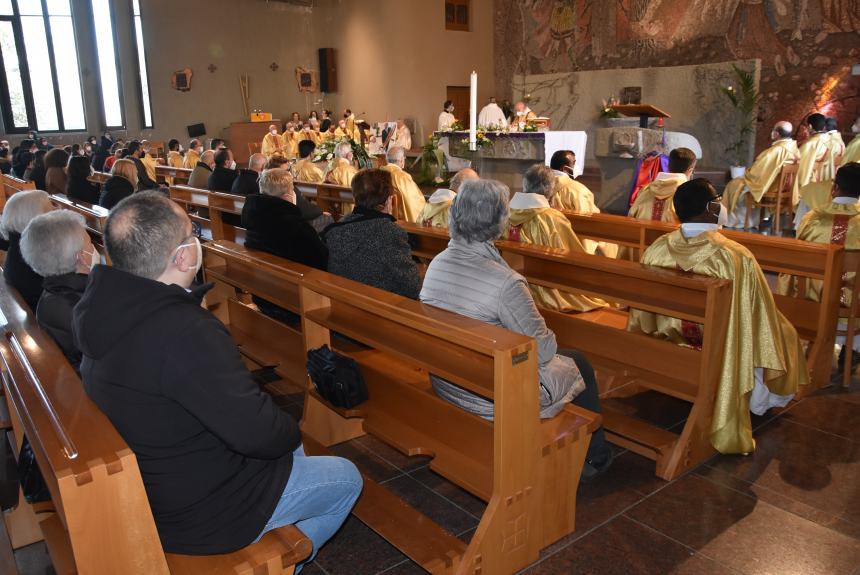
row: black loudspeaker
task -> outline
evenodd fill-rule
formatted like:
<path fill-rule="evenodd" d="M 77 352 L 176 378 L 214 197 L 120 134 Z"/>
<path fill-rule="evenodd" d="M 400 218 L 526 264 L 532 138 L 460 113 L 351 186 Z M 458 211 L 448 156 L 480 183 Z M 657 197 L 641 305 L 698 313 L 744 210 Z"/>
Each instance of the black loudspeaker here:
<path fill-rule="evenodd" d="M 320 91 L 324 93 L 338 92 L 337 81 L 337 75 L 335 59 L 335 51 L 331 48 L 321 48 L 318 50 L 319 58 L 319 65 Z"/>
<path fill-rule="evenodd" d="M 195 138 L 200 137 L 205 135 L 206 133 L 205 125 L 203 123 L 200 123 L 187 126 L 188 136 L 191 138 Z"/>

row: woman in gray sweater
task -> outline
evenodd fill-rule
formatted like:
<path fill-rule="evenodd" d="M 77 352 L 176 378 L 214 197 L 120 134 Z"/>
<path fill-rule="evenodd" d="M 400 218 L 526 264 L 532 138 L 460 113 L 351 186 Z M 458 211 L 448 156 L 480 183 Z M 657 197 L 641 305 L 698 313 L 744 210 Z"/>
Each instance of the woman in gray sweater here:
<path fill-rule="evenodd" d="M 568 401 L 595 412 L 600 412 L 597 384 L 592 367 L 583 355 L 573 350 L 558 350 L 555 335 L 546 325 L 535 304 L 524 277 L 509 267 L 494 245 L 504 229 L 508 216 L 509 188 L 500 182 L 492 180 L 471 180 L 463 183 L 450 209 L 449 218 L 450 241 L 447 248 L 433 259 L 427 270 L 420 296 L 422 302 L 496 325 L 536 339 L 538 351 L 541 417 L 550 418 L 559 413 Z M 493 415 L 493 403 L 431 374 L 434 389 L 441 398 L 489 420 Z M 601 427 L 593 434 L 581 478 L 586 481 L 607 470 L 612 463 L 612 453 Z"/>
<path fill-rule="evenodd" d="M 355 211 L 338 222 L 328 226 L 321 235 L 329 250 L 328 272 L 413 299 L 417 299 L 421 288 L 421 281 L 416 264 L 412 259 L 407 233 L 399 227 L 391 213 L 391 197 L 394 192 L 390 174 L 384 170 L 366 169 L 356 173 L 351 185 L 355 203 Z"/>

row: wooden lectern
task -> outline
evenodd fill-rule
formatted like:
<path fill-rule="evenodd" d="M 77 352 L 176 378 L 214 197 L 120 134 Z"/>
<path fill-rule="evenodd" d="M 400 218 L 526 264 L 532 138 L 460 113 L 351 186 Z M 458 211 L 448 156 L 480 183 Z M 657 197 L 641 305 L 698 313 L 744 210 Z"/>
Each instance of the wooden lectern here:
<path fill-rule="evenodd" d="M 648 119 L 652 117 L 667 118 L 672 117 L 654 106 L 646 104 L 619 104 L 611 107 L 624 116 L 633 117 L 638 116 L 640 119 L 640 128 L 648 128 Z"/>

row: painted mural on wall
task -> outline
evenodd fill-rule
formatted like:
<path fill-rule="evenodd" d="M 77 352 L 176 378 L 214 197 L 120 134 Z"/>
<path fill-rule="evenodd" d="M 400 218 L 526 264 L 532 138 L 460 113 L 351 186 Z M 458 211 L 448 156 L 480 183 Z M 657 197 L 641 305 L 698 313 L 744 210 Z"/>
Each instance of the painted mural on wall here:
<path fill-rule="evenodd" d="M 760 120 L 766 124 L 783 117 L 797 123 L 809 112 L 822 109 L 840 120 L 840 128 L 846 131 L 860 111 L 860 77 L 851 76 L 851 65 L 860 63 L 860 0 L 496 0 L 495 44 L 497 57 L 496 86 L 512 86 L 514 76 L 586 70 L 696 64 L 755 58 L 763 60 L 760 89 L 764 97 Z M 759 130 L 759 146 L 764 145 L 769 130 Z"/>

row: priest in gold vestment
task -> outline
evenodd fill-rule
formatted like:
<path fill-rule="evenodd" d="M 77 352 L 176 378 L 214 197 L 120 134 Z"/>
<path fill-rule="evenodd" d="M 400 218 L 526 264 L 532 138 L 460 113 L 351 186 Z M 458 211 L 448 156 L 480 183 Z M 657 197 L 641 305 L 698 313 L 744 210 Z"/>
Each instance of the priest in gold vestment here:
<path fill-rule="evenodd" d="M 838 147 L 834 142 L 832 137 L 827 131 L 827 118 L 821 114 L 815 113 L 810 115 L 807 121 L 812 136 L 803 143 L 800 148 L 800 160 L 795 185 L 800 198 L 795 214 L 795 226 L 800 223 L 809 210 L 822 206 L 827 202 L 831 182 L 835 175 L 833 149 Z"/>
<path fill-rule="evenodd" d="M 842 163 L 846 147 L 844 141 L 838 128 L 838 124 L 836 119 L 832 117 L 826 117 L 826 127 L 828 139 L 828 146 L 832 160 L 835 178 L 835 169 L 839 167 Z"/>
<path fill-rule="evenodd" d="M 860 162 L 860 118 L 858 118 L 852 126 L 852 133 L 854 133 L 854 137 L 848 144 L 843 155 L 842 165 L 855 162 Z"/>
<path fill-rule="evenodd" d="M 349 142 L 342 142 L 335 147 L 334 158 L 331 163 L 331 166 L 325 175 L 325 182 L 347 187 L 351 187 L 352 180 L 357 171 L 353 164 L 353 153 L 352 148 Z"/>
<path fill-rule="evenodd" d="M 470 168 L 464 168 L 456 173 L 450 180 L 449 187 L 436 190 L 430 197 L 418 217 L 417 223 L 425 227 L 443 228 L 448 229 L 448 214 L 456 194 L 463 182 L 473 179 L 479 179 L 477 172 Z"/>
<path fill-rule="evenodd" d="M 192 139 L 189 143 L 189 148 L 186 153 L 183 162 L 183 168 L 194 170 L 200 160 L 200 156 L 203 152 L 203 147 L 201 143 L 198 139 Z"/>
<path fill-rule="evenodd" d="M 183 168 L 184 159 L 180 151 L 180 142 L 176 139 L 172 139 L 168 141 L 167 165 L 173 168 Z"/>
<path fill-rule="evenodd" d="M 304 140 L 298 143 L 299 154 L 301 159 L 293 165 L 293 171 L 295 180 L 303 182 L 319 183 L 324 181 L 324 174 L 321 169 L 314 164 L 312 160 L 316 147 L 313 141 L 308 140 Z"/>
<path fill-rule="evenodd" d="M 284 138 L 278 132 L 277 126 L 273 125 L 269 125 L 269 130 L 262 140 L 261 147 L 261 153 L 268 158 L 274 155 L 283 155 L 285 152 L 285 145 Z"/>
<path fill-rule="evenodd" d="M 789 122 L 781 121 L 775 124 L 771 133 L 772 145 L 760 153 L 751 167 L 747 169 L 743 177 L 732 179 L 726 187 L 723 197 L 723 202 L 728 210 L 728 218 L 727 227 L 744 227 L 747 215 L 747 210 L 744 194 L 748 193 L 755 203 L 760 202 L 762 197 L 777 180 L 784 165 L 799 162 L 799 152 L 796 142 L 792 137 L 793 127 Z M 796 205 L 799 199 L 796 193 L 792 200 L 792 205 Z"/>
<path fill-rule="evenodd" d="M 763 415 L 769 408 L 787 405 L 801 385 L 809 384 L 809 376 L 804 352 L 795 328 L 777 309 L 765 277 L 753 255 L 744 247 L 719 233 L 719 222 L 724 219 L 725 208 L 712 185 L 704 177 L 687 182 L 679 187 L 672 201 L 682 224 L 680 229 L 661 237 L 644 252 L 642 264 L 677 269 L 717 278 L 732 280 L 732 301 L 730 309 L 722 311 L 728 315 L 727 332 L 710 433 L 711 444 L 721 453 L 749 453 L 755 449 L 749 412 Z M 701 326 L 632 308 L 628 322 L 628 330 L 643 332 L 687 346 L 701 346 Z"/>
<path fill-rule="evenodd" d="M 568 210 L 588 214 L 601 212 L 594 203 L 594 194 L 584 185 L 574 179 L 574 171 L 576 160 L 574 152 L 570 150 L 556 150 L 550 160 L 550 167 L 553 171 L 555 176 L 555 194 L 553 198 L 553 207 L 560 210 Z"/>
<path fill-rule="evenodd" d="M 414 223 L 418 221 L 418 217 L 424 208 L 426 203 L 424 196 L 414 181 L 411 175 L 404 171 L 406 163 L 406 150 L 399 146 L 394 146 L 388 150 L 386 157 L 388 163 L 380 168 L 391 173 L 392 183 L 398 195 L 396 213 L 391 214 L 400 219 Z"/>
<path fill-rule="evenodd" d="M 574 253 L 587 253 L 586 248 L 577 236 L 566 216 L 551 206 L 551 199 L 554 193 L 555 176 L 551 168 L 543 165 L 535 165 L 527 170 L 523 178 L 523 192 L 515 193 L 509 204 L 510 211 L 508 225 L 504 236 L 507 240 L 561 249 Z M 538 306 L 562 312 L 578 312 L 589 311 L 606 306 L 606 302 L 600 299 L 530 284 L 529 288 Z"/>

